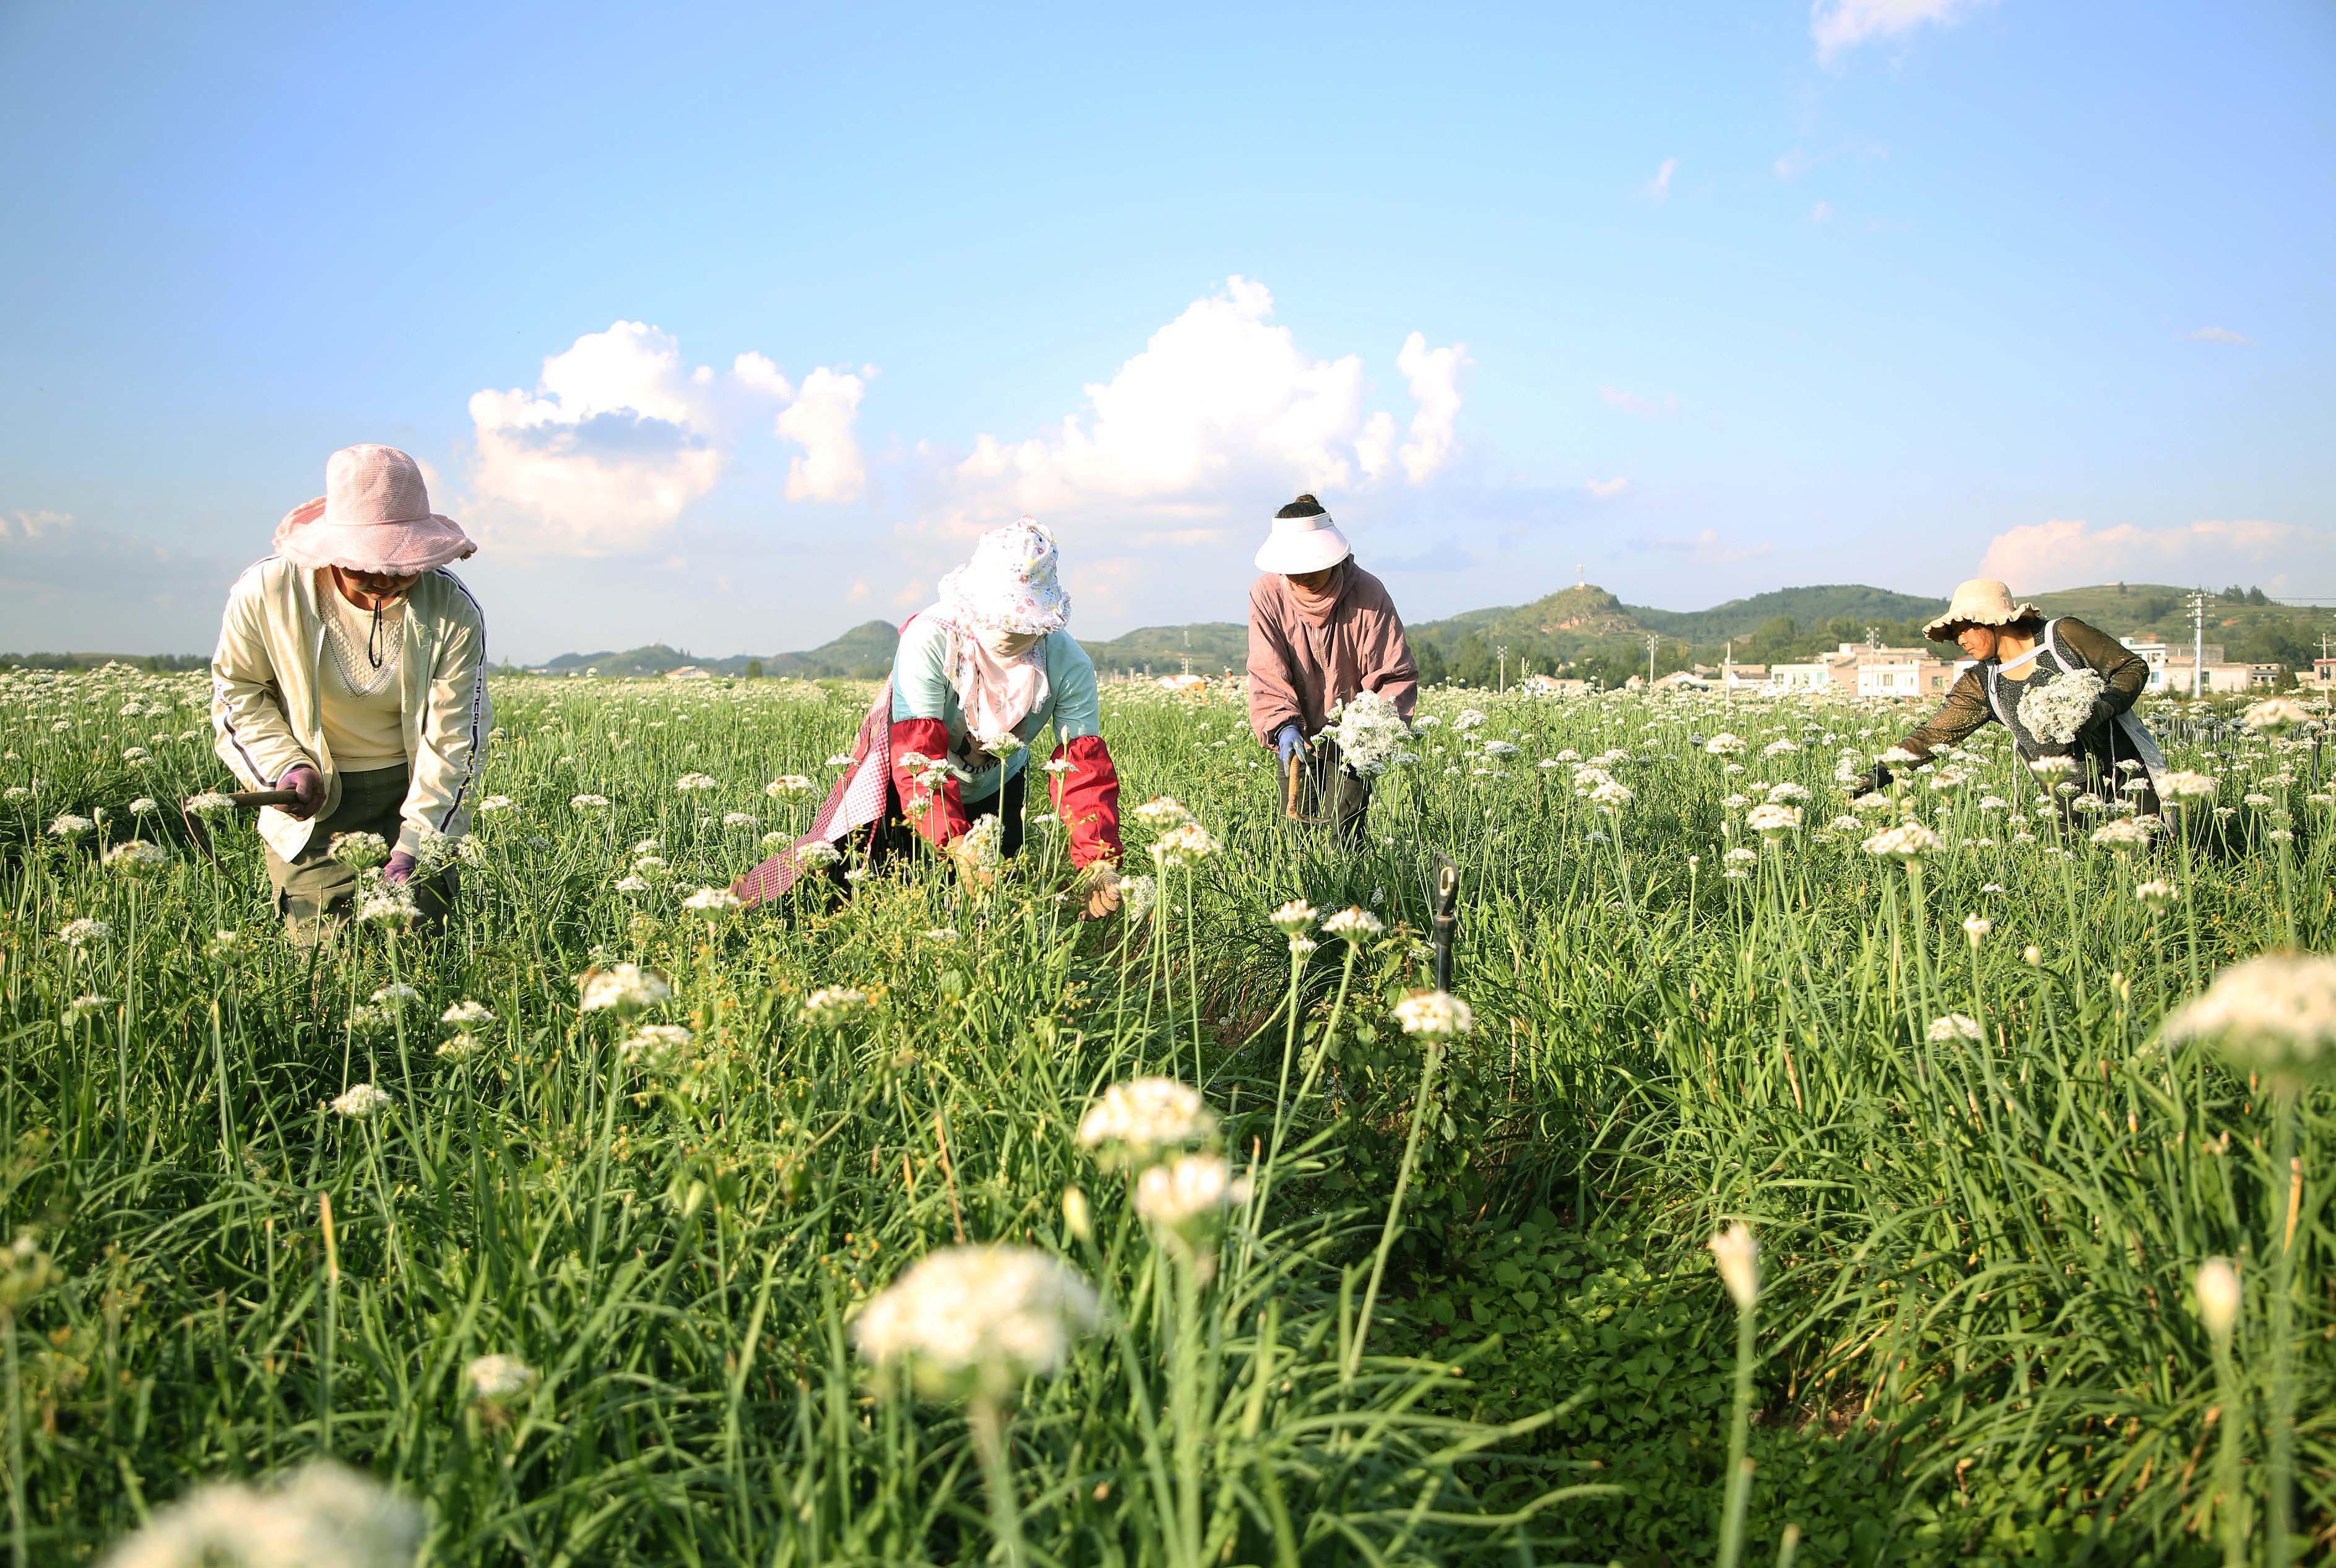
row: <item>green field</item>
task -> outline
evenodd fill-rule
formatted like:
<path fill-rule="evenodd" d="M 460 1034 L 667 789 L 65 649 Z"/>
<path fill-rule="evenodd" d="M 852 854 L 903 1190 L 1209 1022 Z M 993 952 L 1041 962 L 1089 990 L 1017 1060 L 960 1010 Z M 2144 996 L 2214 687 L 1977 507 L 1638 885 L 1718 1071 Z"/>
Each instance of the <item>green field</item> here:
<path fill-rule="evenodd" d="M 1031 848 L 993 891 L 962 889 L 935 861 L 767 914 L 688 908 L 806 822 L 818 796 L 764 793 L 782 774 L 832 779 L 867 692 L 776 682 L 504 681 L 458 922 L 438 938 L 373 924 L 303 953 L 275 930 L 249 828 L 216 818 L 217 865 L 190 840 L 176 803 L 222 784 L 200 674 L 0 673 L 0 906 L 5 918 L 0 1174 L 14 1252 L 3 1272 L 7 1546 L 20 1563 L 86 1563 L 196 1487 L 336 1457 L 420 1507 L 428 1563 L 644 1564 L 1711 1563 L 1719 1556 L 1742 1325 L 1749 1349 L 1743 1562 L 1856 1563 L 2191 1563 L 2266 1559 L 2275 1442 L 2292 1408 L 2301 1562 L 2336 1546 L 2336 1096 L 2280 1093 L 2158 1025 L 2231 963 L 2336 934 L 2325 719 L 2282 737 L 2167 721 L 2174 762 L 2220 780 L 2153 848 L 2120 851 L 2040 807 L 1997 731 L 1849 827 L 1835 766 L 1887 748 L 1910 717 L 1891 708 L 1613 697 L 1563 704 L 1438 689 L 1353 858 L 1279 819 L 1273 773 L 1229 698 L 1107 686 L 1104 723 L 1133 806 L 1173 796 L 1214 847 L 1159 877 L 1147 916 L 1081 924 L 1063 903 L 1063 837 L 1034 799 Z M 860 1313 L 915 1262 L 960 1241 L 1021 1243 L 1061 1258 L 1099 1292 L 1103 1315 L 1055 1373 L 930 1399 L 859 1351 Z M 1076 1129 L 1105 1087 L 1144 1074 L 1194 1084 L 1221 1119 L 1212 1144 L 1251 1185 L 1178 1231 L 1150 1225 Z M 1427 982 L 1426 878 L 1440 849 L 1463 877 L 1455 984 L 1474 1024 L 1443 1049 L 1397 1022 L 1395 1005 Z M 2210 1256 L 2236 1260 L 2244 1296 L 2225 1393 L 2191 1281 Z M 629 962 L 662 973 L 671 998 L 632 1018 L 580 1008 L 579 976 Z M 1739 1220 L 1758 1238 L 1762 1295 L 1740 1320 L 1704 1244 Z M 1295 898 L 1382 923 L 1297 956 L 1268 917 Z M 1942 841 L 1911 871 L 1861 845 L 1903 811 Z M 1805 818 L 1763 839 L 1746 818 L 1779 786 Z M 1129 818 L 1131 866 L 1179 818 Z M 133 836 L 170 850 L 158 869 L 104 857 Z M 2282 1202 L 2281 1137 L 2297 1139 L 2298 1195 Z"/>

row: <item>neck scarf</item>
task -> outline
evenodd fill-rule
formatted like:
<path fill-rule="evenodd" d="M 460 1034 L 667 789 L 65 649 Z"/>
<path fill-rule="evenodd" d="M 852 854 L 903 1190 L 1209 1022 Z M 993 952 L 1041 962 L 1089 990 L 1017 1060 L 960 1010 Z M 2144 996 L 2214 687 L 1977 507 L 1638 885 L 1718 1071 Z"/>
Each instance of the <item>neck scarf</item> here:
<path fill-rule="evenodd" d="M 1317 628 L 1327 625 L 1338 606 L 1350 579 L 1351 557 L 1347 557 L 1332 568 L 1330 576 L 1320 589 L 1310 592 L 1290 578 L 1284 577 L 1292 602 L 1301 617 Z"/>

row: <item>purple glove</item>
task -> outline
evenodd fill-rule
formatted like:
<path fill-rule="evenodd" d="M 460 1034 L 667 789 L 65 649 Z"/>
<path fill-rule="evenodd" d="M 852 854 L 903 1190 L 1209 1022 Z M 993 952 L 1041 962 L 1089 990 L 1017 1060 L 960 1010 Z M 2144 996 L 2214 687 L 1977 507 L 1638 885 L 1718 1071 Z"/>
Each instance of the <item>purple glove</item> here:
<path fill-rule="evenodd" d="M 392 854 L 384 869 L 384 883 L 392 887 L 404 886 L 413 878 L 418 866 L 414 854 L 401 850 Z"/>
<path fill-rule="evenodd" d="M 1289 764 L 1303 744 L 1301 731 L 1296 723 L 1286 723 L 1276 732 L 1275 744 L 1281 762 L 1285 767 Z"/>
<path fill-rule="evenodd" d="M 313 817 L 323 806 L 326 791 L 321 776 L 316 769 L 305 763 L 287 769 L 277 782 L 277 789 L 293 791 L 299 798 L 295 803 L 282 808 L 297 820 L 306 820 Z"/>

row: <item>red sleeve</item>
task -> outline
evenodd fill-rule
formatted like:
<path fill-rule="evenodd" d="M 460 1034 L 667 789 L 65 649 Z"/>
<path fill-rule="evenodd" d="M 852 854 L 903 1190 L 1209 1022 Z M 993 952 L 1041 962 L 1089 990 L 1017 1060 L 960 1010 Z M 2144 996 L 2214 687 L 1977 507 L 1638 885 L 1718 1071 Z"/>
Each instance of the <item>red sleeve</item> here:
<path fill-rule="evenodd" d="M 1118 808 L 1119 780 L 1106 746 L 1099 736 L 1078 737 L 1056 750 L 1055 760 L 1070 761 L 1073 771 L 1050 775 L 1050 792 L 1061 818 L 1070 835 L 1073 864 L 1081 868 L 1098 862 L 1118 863 L 1122 856 Z"/>
<path fill-rule="evenodd" d="M 930 759 L 945 758 L 950 743 L 946 724 L 939 719 L 914 719 L 891 721 L 889 733 L 889 758 L 893 791 L 916 831 L 937 847 L 945 847 L 967 831 L 969 822 L 962 802 L 960 788 L 953 774 L 946 777 L 939 792 L 929 791 L 905 760 L 912 753 Z"/>

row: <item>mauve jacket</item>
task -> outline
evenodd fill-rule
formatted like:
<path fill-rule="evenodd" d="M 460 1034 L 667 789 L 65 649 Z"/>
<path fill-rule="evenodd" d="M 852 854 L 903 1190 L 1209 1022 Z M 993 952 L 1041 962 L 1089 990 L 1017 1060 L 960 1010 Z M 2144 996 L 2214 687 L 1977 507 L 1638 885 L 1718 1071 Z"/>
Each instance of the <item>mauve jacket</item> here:
<path fill-rule="evenodd" d="M 1250 719 L 1260 741 L 1270 746 L 1280 726 L 1295 721 L 1309 738 L 1324 729 L 1329 710 L 1364 690 L 1387 697 L 1407 721 L 1412 717 L 1417 692 L 1417 674 L 1399 615 L 1381 581 L 1348 559 L 1339 600 L 1326 624 L 1318 626 L 1305 617 L 1285 576 L 1274 573 L 1260 576 L 1251 588 L 1248 662 Z"/>

